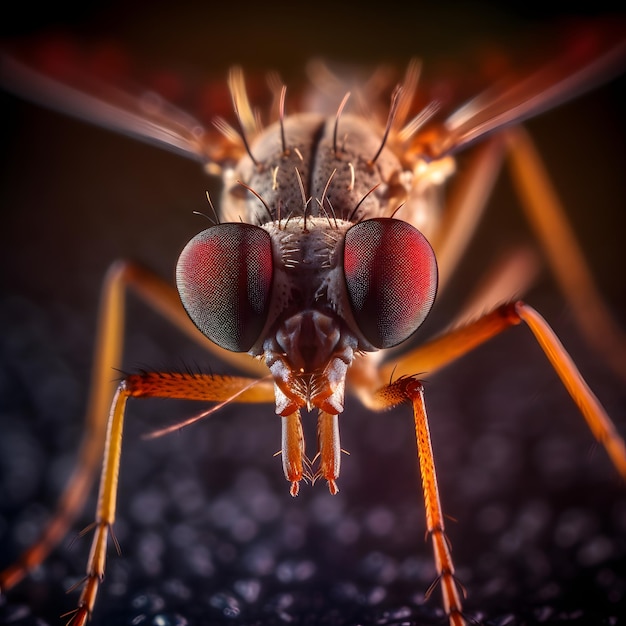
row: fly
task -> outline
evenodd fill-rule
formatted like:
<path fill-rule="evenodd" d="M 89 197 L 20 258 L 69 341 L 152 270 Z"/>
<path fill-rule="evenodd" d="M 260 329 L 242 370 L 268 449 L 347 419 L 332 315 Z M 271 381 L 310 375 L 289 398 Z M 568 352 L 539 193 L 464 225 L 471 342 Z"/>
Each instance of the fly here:
<path fill-rule="evenodd" d="M 512 295 L 524 287 L 526 276 L 518 273 L 460 316 L 454 328 L 386 361 L 379 354 L 402 344 L 416 332 L 431 311 L 438 290 L 444 291 L 475 226 L 505 154 L 509 156 L 515 184 L 554 274 L 578 316 L 580 326 L 623 374 L 624 341 L 588 278 L 584 263 L 530 139 L 517 124 L 622 71 L 626 48 L 623 41 L 580 68 L 566 58 L 515 84 L 486 92 L 442 120 L 436 101 L 414 110 L 419 79 L 419 63 L 411 62 L 401 83 L 392 91 L 385 117 L 358 107 L 372 100 L 366 86 L 356 93 L 335 92 L 335 112 L 317 109 L 287 114 L 285 86 L 275 88 L 272 121 L 265 127 L 249 101 L 241 69 L 234 69 L 228 77 L 234 120 L 216 119 L 214 129 L 206 129 L 190 116 L 155 97 L 132 97 L 84 79 L 79 85 L 67 84 L 4 56 L 1 83 L 22 96 L 200 160 L 208 173 L 220 176 L 224 185 L 216 223 L 193 237 L 183 249 L 176 267 L 177 291 L 146 270 L 128 261 L 114 264 L 104 283 L 91 396 L 86 416 L 93 435 L 83 445 L 80 462 L 68 484 L 63 505 L 40 539 L 0 576 L 2 591 L 13 586 L 60 541 L 87 496 L 91 478 L 104 455 L 92 548 L 78 605 L 71 615 L 72 625 L 84 625 L 92 614 L 105 570 L 107 542 L 113 536 L 122 435 L 129 398 L 180 398 L 217 403 L 209 412 L 227 403 L 271 403 L 282 424 L 281 462 L 292 495 L 297 495 L 302 481 L 324 479 L 333 494 L 338 492 L 341 450 L 338 421 L 347 387 L 370 409 L 381 411 L 405 403 L 412 407 L 427 523 L 445 611 L 452 626 L 465 624 L 462 587 L 456 578 L 440 500 L 420 373 L 436 371 L 509 327 L 525 323 L 622 477 L 626 478 L 626 450 L 621 436 L 547 322 L 530 306 Z M 238 364 L 249 376 L 156 372 L 128 375 L 112 389 L 110 371 L 119 365 L 122 351 L 124 290 L 133 289 L 172 322 L 205 344 L 214 355 Z M 455 202 L 443 209 L 436 199 L 455 169 L 454 154 L 482 140 L 471 167 L 473 176 Z M 317 411 L 319 447 L 312 463 L 307 456 L 300 412 Z M 312 88 L 333 92 L 327 69 L 313 64 Z"/>

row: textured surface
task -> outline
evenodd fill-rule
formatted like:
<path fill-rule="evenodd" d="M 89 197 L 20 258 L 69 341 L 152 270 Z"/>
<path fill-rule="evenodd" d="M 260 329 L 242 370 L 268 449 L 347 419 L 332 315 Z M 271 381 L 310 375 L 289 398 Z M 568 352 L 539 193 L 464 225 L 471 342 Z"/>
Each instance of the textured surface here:
<path fill-rule="evenodd" d="M 426 605 L 423 597 L 434 576 L 429 547 L 425 542 L 411 422 L 407 410 L 372 416 L 351 399 L 341 420 L 344 455 L 337 497 L 319 483 L 292 500 L 275 454 L 280 444 L 280 426 L 270 407 L 228 408 L 207 422 L 152 442 L 140 436 L 198 410 L 183 403 L 150 402 L 131 406 L 121 471 L 120 518 L 115 530 L 122 547 L 121 559 L 113 549 L 93 624 L 242 624 L 440 624 L 438 590 Z M 53 507 L 73 460 L 85 401 L 99 287 L 105 269 L 116 258 L 134 256 L 172 280 L 177 255 L 187 241 L 205 225 L 191 211 L 206 211 L 204 192 L 208 184 L 195 165 L 3 98 L 7 124 L 2 130 L 0 267 L 0 562 L 5 565 L 28 543 Z M 467 612 L 487 624 L 619 624 L 626 607 L 626 491 L 526 333 L 518 328 L 428 381 L 426 390 L 444 510 L 457 521 L 448 525 L 459 577 L 468 590 Z M 614 269 L 623 266 L 624 146 L 617 90 L 608 90 L 530 124 L 555 171 L 601 285 L 622 325 L 626 326 L 623 275 Z M 36 573 L 0 601 L 0 624 L 55 624 L 77 596 L 64 591 L 81 577 L 88 549 L 88 540 L 68 541 L 91 521 L 95 495 L 67 540 Z M 139 304 L 131 300 L 125 368 L 196 368 L 225 371 Z M 529 298 L 556 327 L 619 426 L 626 433 L 626 397 L 623 385 L 579 338 L 568 311 L 547 276 Z M 455 285 L 460 288 L 477 279 L 494 250 L 525 237 L 509 188 L 502 184 L 487 225 Z M 221 43 L 219 21 L 190 12 L 185 27 L 200 23 L 217 39 L 204 44 L 203 60 L 214 54 L 216 71 L 238 59 L 259 63 L 253 43 L 236 55 Z M 147 55 L 158 27 L 168 34 L 183 18 L 167 21 L 158 10 L 142 23 L 136 15 L 115 28 Z M 421 51 L 410 39 L 430 41 L 426 25 L 404 19 L 397 32 L 384 34 L 363 56 L 372 60 L 392 42 L 398 42 L 397 56 Z M 449 296 L 434 310 L 445 318 L 460 301 Z M 268 61 L 276 63 L 275 39 L 266 33 Z M 314 423 L 306 423 L 310 450 L 315 442 Z M 172 41 L 165 34 L 161 54 L 171 53 Z M 302 48 L 298 56 L 323 50 Z"/>

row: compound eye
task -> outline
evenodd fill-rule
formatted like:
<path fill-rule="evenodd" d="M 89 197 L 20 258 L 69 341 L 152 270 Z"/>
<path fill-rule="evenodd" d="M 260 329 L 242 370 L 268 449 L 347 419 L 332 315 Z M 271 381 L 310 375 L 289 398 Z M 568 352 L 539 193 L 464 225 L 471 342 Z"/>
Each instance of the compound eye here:
<path fill-rule="evenodd" d="M 433 304 L 437 288 L 437 267 L 434 252 L 425 237 L 416 229 L 405 221 L 389 218 L 376 218 L 357 223 L 346 232 L 344 247 L 344 273 L 353 315 L 360 330 L 366 339 L 376 348 L 387 348 L 397 345 L 409 337 L 423 323 Z"/>
<path fill-rule="evenodd" d="M 243 223 L 227 223 L 214 226 L 198 234 L 186 245 L 179 258 L 176 271 L 177 286 L 183 305 L 191 319 L 201 332 L 216 344 L 228 350 L 239 352 L 248 351 L 258 339 L 266 322 L 273 270 L 271 238 L 267 232 L 259 227 Z"/>

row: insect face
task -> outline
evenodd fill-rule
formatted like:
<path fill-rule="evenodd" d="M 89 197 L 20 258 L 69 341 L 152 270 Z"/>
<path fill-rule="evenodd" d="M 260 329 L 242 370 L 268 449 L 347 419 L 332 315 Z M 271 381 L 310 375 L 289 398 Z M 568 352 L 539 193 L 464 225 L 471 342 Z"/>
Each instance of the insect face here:
<path fill-rule="evenodd" d="M 243 214 L 247 223 L 222 223 L 198 235 L 187 245 L 178 262 L 177 282 L 182 301 L 196 326 L 217 345 L 233 351 L 248 351 L 254 356 L 263 356 L 289 400 L 288 408 L 313 405 L 337 413 L 343 410 L 343 380 L 356 352 L 392 347 L 404 341 L 421 325 L 433 303 L 437 284 L 436 261 L 431 247 L 419 231 L 406 222 L 388 217 L 408 189 L 394 182 L 401 178 L 402 166 L 377 129 L 350 115 L 327 118 L 310 113 L 281 118 L 260 135 L 227 178 L 232 181 L 223 194 L 224 215 Z"/>

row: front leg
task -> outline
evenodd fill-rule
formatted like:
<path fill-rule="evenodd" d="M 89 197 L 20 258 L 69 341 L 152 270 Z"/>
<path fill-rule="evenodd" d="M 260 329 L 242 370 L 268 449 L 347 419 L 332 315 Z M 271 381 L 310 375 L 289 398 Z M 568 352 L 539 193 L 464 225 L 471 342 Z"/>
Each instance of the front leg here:
<path fill-rule="evenodd" d="M 454 568 L 447 542 L 438 491 L 422 385 L 415 377 L 414 372 L 426 372 L 430 375 L 507 329 L 522 323 L 529 328 L 553 368 L 579 409 L 597 440 L 603 445 L 620 475 L 626 479 L 626 445 L 613 423 L 595 395 L 588 386 L 569 355 L 548 324 L 534 309 L 523 302 L 517 301 L 500 307 L 465 326 L 448 331 L 389 363 L 377 366 L 373 360 L 356 360 L 350 373 L 354 391 L 365 405 L 374 410 L 384 410 L 405 402 L 412 402 L 414 415 L 420 468 L 426 511 L 427 530 L 432 540 L 436 566 L 442 588 L 444 606 L 453 626 L 463 624 L 461 599 L 454 576 Z M 395 382 L 384 384 L 395 375 Z"/>
<path fill-rule="evenodd" d="M 447 332 L 421 345 L 392 362 L 382 365 L 375 373 L 380 384 L 392 376 L 409 376 L 416 372 L 426 372 L 430 375 L 509 328 L 523 323 L 531 332 L 552 367 L 581 413 L 597 441 L 602 444 L 619 474 L 626 481 L 626 445 L 615 425 L 594 393 L 589 387 L 569 354 L 545 319 L 534 309 L 521 300 L 500 306 L 471 323 Z M 353 381 L 357 392 L 364 403 L 375 409 L 376 405 L 370 402 L 367 387 L 367 376 L 373 376 L 370 372 L 356 371 Z"/>
<path fill-rule="evenodd" d="M 71 613 L 70 626 L 84 626 L 91 617 L 99 587 L 104 577 L 107 545 L 109 534 L 114 538 L 112 531 L 116 513 L 118 479 L 121 455 L 123 428 L 128 398 L 171 398 L 213 402 L 269 403 L 273 401 L 273 387 L 268 380 L 216 375 L 164 372 L 160 373 L 153 372 L 128 376 L 120 382 L 113 400 L 108 422 L 95 521 L 89 528 L 95 528 L 82 591 L 77 608 Z"/>

